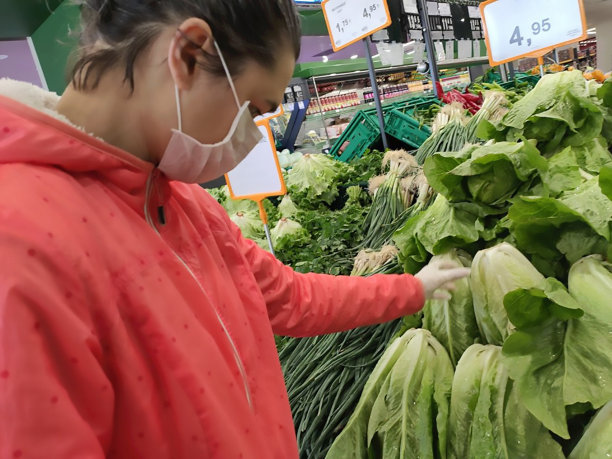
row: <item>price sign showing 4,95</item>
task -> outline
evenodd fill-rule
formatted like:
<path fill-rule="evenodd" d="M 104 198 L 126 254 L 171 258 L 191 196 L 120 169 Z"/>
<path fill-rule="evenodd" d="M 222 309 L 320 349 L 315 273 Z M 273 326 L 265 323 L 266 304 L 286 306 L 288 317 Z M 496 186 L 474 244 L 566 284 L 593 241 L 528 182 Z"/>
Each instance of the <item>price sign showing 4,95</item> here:
<path fill-rule="evenodd" d="M 540 57 L 557 47 L 585 39 L 587 35 L 586 17 L 582 0 L 488 0 L 480 5 L 485 31 L 489 59 L 492 66 L 497 65 L 524 57 Z"/>
<path fill-rule="evenodd" d="M 350 45 L 365 37 L 392 24 L 386 0 L 323 0 L 322 7 L 330 36 L 333 49 L 337 51 Z"/>

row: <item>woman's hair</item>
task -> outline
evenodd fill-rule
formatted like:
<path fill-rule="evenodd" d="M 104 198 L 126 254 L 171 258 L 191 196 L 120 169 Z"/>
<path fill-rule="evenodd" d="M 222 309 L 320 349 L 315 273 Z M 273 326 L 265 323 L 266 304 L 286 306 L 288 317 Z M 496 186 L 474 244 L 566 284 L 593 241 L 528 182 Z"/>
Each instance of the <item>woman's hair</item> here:
<path fill-rule="evenodd" d="M 77 90 L 95 89 L 106 70 L 119 65 L 125 67 L 124 77 L 134 91 L 134 68 L 137 58 L 159 35 L 166 26 L 180 23 L 190 17 L 201 18 L 208 23 L 233 76 L 238 75 L 246 61 L 253 60 L 265 66 L 273 66 L 280 53 L 287 49 L 291 50 L 297 60 L 300 52 L 301 35 L 299 19 L 292 0 L 81 0 L 82 30 L 80 42 L 80 53 L 71 73 L 71 79 Z M 198 59 L 197 64 L 215 75 L 225 75 L 219 56 L 204 52 L 203 59 Z"/>

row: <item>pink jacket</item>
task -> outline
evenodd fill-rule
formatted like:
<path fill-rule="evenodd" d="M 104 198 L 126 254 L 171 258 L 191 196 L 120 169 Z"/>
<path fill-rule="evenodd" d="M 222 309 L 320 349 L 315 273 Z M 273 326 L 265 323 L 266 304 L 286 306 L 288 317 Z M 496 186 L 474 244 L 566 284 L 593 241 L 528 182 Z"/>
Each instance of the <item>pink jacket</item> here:
<path fill-rule="evenodd" d="M 168 181 L 149 164 L 92 137 L 56 118 L 0 95 L 0 458 L 34 459 L 93 458 L 157 459 L 204 458 L 296 458 L 297 450 L 291 414 L 273 335 L 312 336 L 386 321 L 418 311 L 424 303 L 422 285 L 410 275 L 355 278 L 297 274 L 251 242 L 244 239 L 215 200 L 200 187 Z M 164 207 L 165 225 L 159 220 L 159 208 Z M 151 215 L 147 222 L 145 206 Z"/>

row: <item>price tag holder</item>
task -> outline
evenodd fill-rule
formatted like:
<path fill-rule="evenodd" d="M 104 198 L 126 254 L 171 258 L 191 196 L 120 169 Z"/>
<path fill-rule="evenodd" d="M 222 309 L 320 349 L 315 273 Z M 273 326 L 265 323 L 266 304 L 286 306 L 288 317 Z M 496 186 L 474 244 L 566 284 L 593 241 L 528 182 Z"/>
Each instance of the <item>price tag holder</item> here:
<path fill-rule="evenodd" d="M 324 0 L 322 3 L 322 8 L 329 33 L 333 50 L 336 52 L 370 35 L 391 25 L 392 21 L 386 0 Z"/>
<path fill-rule="evenodd" d="M 480 9 L 483 21 L 490 64 L 495 66 L 524 57 L 541 57 L 555 48 L 586 39 L 587 35 L 587 26 L 583 0 L 488 0 L 480 5 Z"/>
<path fill-rule="evenodd" d="M 259 123 L 265 121 L 269 121 L 272 119 L 277 118 L 285 114 L 285 111 L 283 105 L 281 104 L 277 109 L 276 111 L 264 114 L 260 116 L 254 118 L 254 122 Z"/>
<path fill-rule="evenodd" d="M 286 186 L 284 182 L 274 142 L 273 134 L 267 121 L 260 121 L 257 125 L 263 135 L 262 139 L 240 164 L 226 175 L 226 180 L 229 190 L 232 199 L 250 199 L 260 203 L 264 198 L 272 196 L 280 196 L 286 194 Z"/>

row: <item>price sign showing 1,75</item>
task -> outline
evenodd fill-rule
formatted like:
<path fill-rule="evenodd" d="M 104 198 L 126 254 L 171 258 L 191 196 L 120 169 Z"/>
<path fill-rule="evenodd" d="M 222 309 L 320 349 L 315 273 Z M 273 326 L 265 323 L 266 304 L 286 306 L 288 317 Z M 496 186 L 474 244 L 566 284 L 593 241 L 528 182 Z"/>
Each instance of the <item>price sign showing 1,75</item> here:
<path fill-rule="evenodd" d="M 346 47 L 377 31 L 387 27 L 392 24 L 386 0 L 323 0 L 322 7 L 326 21 L 333 49 L 337 51 Z"/>
<path fill-rule="evenodd" d="M 558 47 L 585 39 L 587 35 L 586 17 L 582 0 L 488 0 L 479 5 L 485 29 L 485 37 L 491 66 L 497 65 L 524 57 L 539 57 Z"/>

